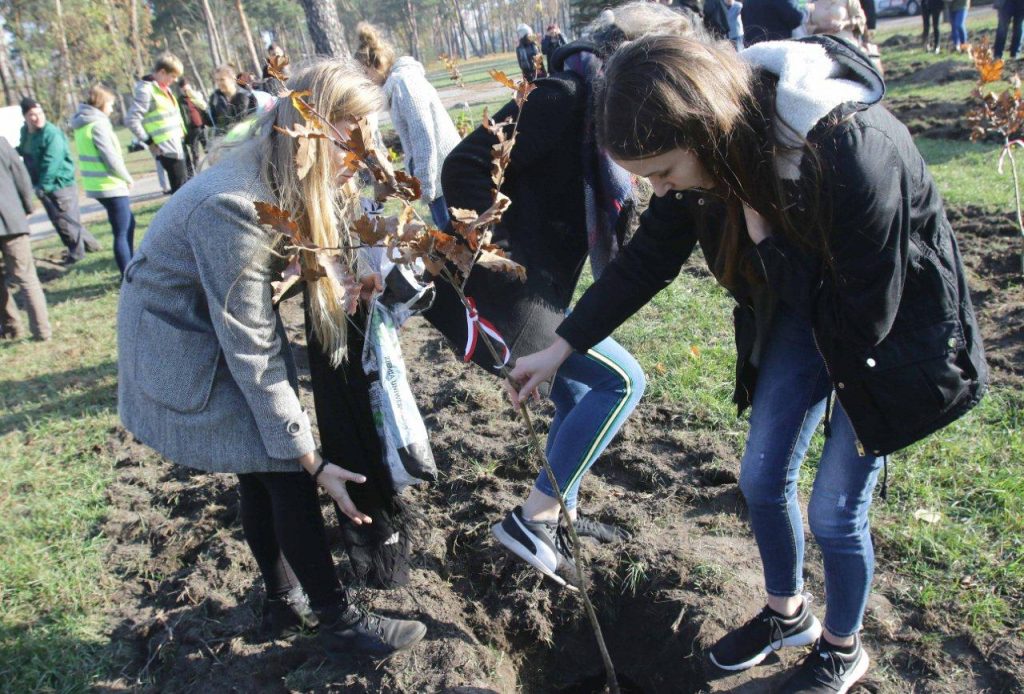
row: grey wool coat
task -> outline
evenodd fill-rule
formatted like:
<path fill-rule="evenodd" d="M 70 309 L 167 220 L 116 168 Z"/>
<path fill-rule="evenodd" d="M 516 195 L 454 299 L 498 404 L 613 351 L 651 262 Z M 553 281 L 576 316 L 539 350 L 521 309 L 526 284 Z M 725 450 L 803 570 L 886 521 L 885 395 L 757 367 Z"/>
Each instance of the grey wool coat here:
<path fill-rule="evenodd" d="M 281 319 L 272 304 L 270 283 L 279 264 L 271 252 L 273 239 L 257 222 L 254 201 L 275 202 L 274 197 L 261 180 L 255 148 L 247 145 L 188 182 L 160 209 L 125 273 L 118 311 L 118 411 L 124 426 L 141 441 L 174 462 L 204 471 L 238 473 L 300 470 L 294 459 L 315 449 L 310 422 L 297 397 L 297 373 Z"/>

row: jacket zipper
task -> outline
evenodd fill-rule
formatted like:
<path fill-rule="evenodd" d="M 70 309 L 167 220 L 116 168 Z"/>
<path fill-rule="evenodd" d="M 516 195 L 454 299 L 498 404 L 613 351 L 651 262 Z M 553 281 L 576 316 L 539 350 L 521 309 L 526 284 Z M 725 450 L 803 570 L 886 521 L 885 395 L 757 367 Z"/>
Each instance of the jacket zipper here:
<path fill-rule="evenodd" d="M 829 379 L 830 386 L 835 393 L 837 400 L 841 400 L 839 396 L 838 391 L 835 387 L 834 379 L 829 366 L 821 349 L 813 326 L 811 326 L 812 339 L 826 369 Z M 865 457 L 866 453 L 864 448 L 853 424 L 852 418 L 851 420 L 848 414 L 847 417 L 850 421 L 850 425 L 855 435 L 855 444 L 859 457 Z"/>

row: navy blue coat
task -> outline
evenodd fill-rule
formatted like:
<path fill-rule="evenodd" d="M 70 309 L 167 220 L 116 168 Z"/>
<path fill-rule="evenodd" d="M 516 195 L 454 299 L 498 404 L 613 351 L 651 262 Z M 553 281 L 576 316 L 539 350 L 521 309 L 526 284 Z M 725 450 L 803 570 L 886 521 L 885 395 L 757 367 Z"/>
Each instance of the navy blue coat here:
<path fill-rule="evenodd" d="M 793 30 L 802 24 L 803 15 L 797 6 L 795 0 L 744 0 L 741 16 L 744 27 L 745 42 L 747 46 L 763 41 L 781 40 L 790 38 Z"/>

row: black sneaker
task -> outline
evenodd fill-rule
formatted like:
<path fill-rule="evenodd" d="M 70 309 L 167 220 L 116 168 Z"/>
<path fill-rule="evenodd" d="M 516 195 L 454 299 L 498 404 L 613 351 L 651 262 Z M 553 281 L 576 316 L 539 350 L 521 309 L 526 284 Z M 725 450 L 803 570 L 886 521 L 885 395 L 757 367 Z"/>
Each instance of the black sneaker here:
<path fill-rule="evenodd" d="M 795 674 L 785 683 L 780 691 L 783 694 L 844 694 L 868 671 L 869 659 L 857 635 L 852 653 L 847 653 L 830 644 L 823 637 L 819 640 L 816 648 L 803 660 Z"/>
<path fill-rule="evenodd" d="M 502 545 L 545 575 L 551 578 L 561 585 L 576 591 L 577 576 L 575 563 L 563 531 L 555 522 L 528 521 L 523 518 L 521 506 L 518 506 L 507 514 L 501 523 L 495 524 L 491 531 Z"/>
<path fill-rule="evenodd" d="M 785 647 L 807 646 L 813 644 L 819 638 L 822 629 L 820 623 L 809 609 L 809 597 L 804 595 L 804 601 L 798 613 L 791 618 L 786 619 L 766 606 L 760 613 L 741 627 L 722 637 L 709 651 L 709 657 L 712 663 L 719 668 L 730 671 L 741 671 L 759 664 L 770 653 Z"/>
<path fill-rule="evenodd" d="M 632 534 L 623 528 L 613 524 L 603 523 L 581 515 L 574 521 L 574 526 L 578 535 L 582 537 L 590 537 L 604 544 L 612 544 L 632 539 Z"/>
<path fill-rule="evenodd" d="M 354 655 L 367 655 L 377 657 L 384 657 L 411 647 L 423 639 L 427 630 L 425 625 L 419 621 L 394 619 L 368 612 L 350 604 L 333 624 L 325 624 L 322 620 L 319 629 L 319 634 L 323 647 L 329 656 L 335 658 Z"/>
<path fill-rule="evenodd" d="M 302 634 L 316 629 L 318 621 L 309 605 L 307 596 L 300 586 L 296 586 L 286 596 L 278 598 L 269 598 L 264 602 L 260 631 L 260 635 L 267 640 L 290 640 Z"/>

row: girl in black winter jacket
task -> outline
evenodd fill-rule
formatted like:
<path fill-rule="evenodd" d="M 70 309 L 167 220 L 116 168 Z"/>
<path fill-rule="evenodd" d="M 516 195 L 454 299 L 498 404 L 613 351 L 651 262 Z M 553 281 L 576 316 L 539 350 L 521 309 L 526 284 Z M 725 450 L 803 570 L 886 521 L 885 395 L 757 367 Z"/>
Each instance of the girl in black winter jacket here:
<path fill-rule="evenodd" d="M 738 55 L 727 45 L 659 35 L 624 45 L 606 64 L 606 83 L 597 95 L 598 139 L 625 169 L 650 179 L 657 194 L 633 239 L 558 328 L 559 337 L 548 349 L 519 359 L 512 376 L 523 384 L 518 399 L 533 393 L 567 355 L 608 334 L 673 279 L 699 240 L 713 275 L 736 297 L 737 405 L 751 408 L 751 426 L 739 477 L 764 569 L 768 606 L 712 647 L 710 660 L 727 671 L 750 668 L 778 647 L 817 644 L 783 689 L 787 692 L 845 692 L 865 673 L 869 662 L 858 636 L 875 564 L 867 514 L 883 457 L 950 423 L 978 403 L 986 386 L 987 368 L 958 250 L 936 186 L 906 129 L 879 103 L 885 86 L 865 57 L 827 36 L 757 45 Z M 797 494 L 798 472 L 814 431 L 824 416 L 826 441 L 808 506 L 809 523 L 824 558 L 826 597 L 824 628 L 810 611 L 802 593 L 803 529 Z"/>
<path fill-rule="evenodd" d="M 518 116 L 518 133 L 501 191 L 513 201 L 495 232 L 494 240 L 528 271 L 525 284 L 503 273 L 473 272 L 465 292 L 476 304 L 475 323 L 447 283 L 437 282 L 437 298 L 425 317 L 455 344 L 467 362 L 473 360 L 493 374 L 498 372 L 488 351 L 475 338 L 481 330 L 492 330 L 502 336 L 510 351 L 508 359 L 540 349 L 551 341 L 568 308 L 585 262 L 589 258 L 595 277 L 600 275 L 617 249 L 619 233 L 633 213 L 632 178 L 596 147 L 590 99 L 591 87 L 604 58 L 626 37 L 636 37 L 652 30 L 686 32 L 693 30 L 692 20 L 653 3 L 629 3 L 590 27 L 591 41 L 568 44 L 553 55 L 551 77 L 539 80 L 519 114 L 514 101 L 495 114 L 495 122 Z M 554 378 L 550 389 L 556 412 L 548 433 L 546 452 L 567 508 L 576 518 L 577 532 L 608 542 L 625 538 L 621 529 L 576 514 L 577 492 L 584 475 L 623 425 L 644 392 L 644 374 L 634 358 L 606 334 L 565 361 Z M 559 584 L 576 580 L 571 555 L 560 538 L 557 493 L 542 471 L 524 504 L 510 511 L 492 530 L 501 544 Z M 484 211 L 493 199 L 491 171 L 495 135 L 480 127 L 460 143 L 445 161 L 440 183 L 451 207 Z"/>

